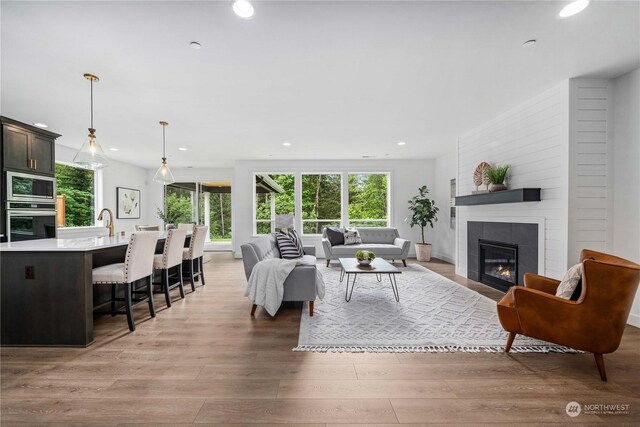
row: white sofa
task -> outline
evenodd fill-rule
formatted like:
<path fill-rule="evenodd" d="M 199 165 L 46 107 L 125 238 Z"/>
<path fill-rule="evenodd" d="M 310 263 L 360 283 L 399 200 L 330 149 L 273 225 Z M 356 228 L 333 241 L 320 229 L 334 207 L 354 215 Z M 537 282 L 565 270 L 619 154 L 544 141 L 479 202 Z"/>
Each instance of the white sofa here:
<path fill-rule="evenodd" d="M 323 232 L 323 238 L 322 243 L 328 266 L 331 260 L 336 260 L 339 258 L 355 257 L 355 253 L 359 250 L 368 250 L 374 252 L 376 256 L 389 260 L 402 260 L 405 267 L 411 243 L 410 240 L 400 238 L 397 228 L 385 227 L 356 227 L 362 239 L 362 243 L 353 245 L 336 245 L 332 246 L 326 235 L 326 228 Z"/>

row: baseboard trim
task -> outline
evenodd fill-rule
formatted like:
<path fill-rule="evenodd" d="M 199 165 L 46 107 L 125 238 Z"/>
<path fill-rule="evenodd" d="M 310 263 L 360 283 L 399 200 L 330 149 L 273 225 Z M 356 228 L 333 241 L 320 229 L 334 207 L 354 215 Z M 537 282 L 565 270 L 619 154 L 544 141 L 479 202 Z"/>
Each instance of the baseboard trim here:
<path fill-rule="evenodd" d="M 627 323 L 627 324 L 640 328 L 640 315 L 631 313 L 629 316 Z"/>
<path fill-rule="evenodd" d="M 455 264 L 455 260 L 446 255 L 435 252 L 433 252 L 432 255 L 432 257 L 445 261 L 451 264 Z"/>

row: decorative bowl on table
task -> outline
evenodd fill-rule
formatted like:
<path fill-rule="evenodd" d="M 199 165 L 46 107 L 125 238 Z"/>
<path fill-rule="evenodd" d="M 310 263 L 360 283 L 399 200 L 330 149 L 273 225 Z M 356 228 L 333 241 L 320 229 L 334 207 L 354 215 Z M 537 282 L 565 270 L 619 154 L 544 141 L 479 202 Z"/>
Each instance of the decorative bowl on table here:
<path fill-rule="evenodd" d="M 360 250 L 356 252 L 355 256 L 360 266 L 369 266 L 371 263 L 376 257 L 376 256 L 373 252 L 366 250 Z"/>

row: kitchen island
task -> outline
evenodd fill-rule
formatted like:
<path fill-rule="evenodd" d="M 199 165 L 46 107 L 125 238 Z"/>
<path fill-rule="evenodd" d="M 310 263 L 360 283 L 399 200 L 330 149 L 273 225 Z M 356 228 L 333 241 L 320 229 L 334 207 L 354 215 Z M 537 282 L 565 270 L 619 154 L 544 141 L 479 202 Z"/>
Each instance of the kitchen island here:
<path fill-rule="evenodd" d="M 94 287 L 92 283 L 92 268 L 124 261 L 130 235 L 111 236 L 70 239 L 43 239 L 0 244 L 1 290 L 1 345 L 52 346 L 89 346 L 93 341 L 94 308 L 110 301 L 110 286 Z M 162 252 L 166 234 L 159 234 L 157 253 Z"/>

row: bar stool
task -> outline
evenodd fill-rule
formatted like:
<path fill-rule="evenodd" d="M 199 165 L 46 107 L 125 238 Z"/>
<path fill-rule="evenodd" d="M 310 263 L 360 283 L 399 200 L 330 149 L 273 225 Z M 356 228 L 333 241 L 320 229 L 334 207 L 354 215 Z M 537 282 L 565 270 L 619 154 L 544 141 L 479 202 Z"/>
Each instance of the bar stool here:
<path fill-rule="evenodd" d="M 154 255 L 159 233 L 154 231 L 132 232 L 128 245 L 124 262 L 101 266 L 92 270 L 92 281 L 94 285 L 112 285 L 111 300 L 111 315 L 126 314 L 130 331 L 135 331 L 135 325 L 132 313 L 132 303 L 133 283 L 138 280 L 146 278 L 146 293 L 151 317 L 155 317 L 155 308 L 153 302 L 152 280 Z M 116 285 L 124 285 L 124 298 L 116 298 Z M 115 301 L 125 301 L 125 312 L 115 310 Z"/>
<path fill-rule="evenodd" d="M 164 293 L 167 307 L 171 307 L 171 301 L 170 290 L 178 285 L 181 299 L 185 297 L 182 274 L 182 254 L 187 231 L 185 230 L 171 229 L 167 231 L 167 235 L 164 246 L 163 253 L 154 255 L 153 265 L 154 271 L 160 270 L 161 278 L 161 291 L 154 291 L 154 293 Z M 169 269 L 177 267 L 178 282 L 170 285 L 169 280 L 170 276 Z"/>
<path fill-rule="evenodd" d="M 209 226 L 195 226 L 191 238 L 189 248 L 183 248 L 182 260 L 190 262 L 189 276 L 192 292 L 195 292 L 195 281 L 198 276 L 201 280 L 204 287 L 205 281 L 203 271 L 203 256 L 205 239 L 209 229 Z M 196 271 L 194 267 L 196 264 L 198 269 Z"/>

